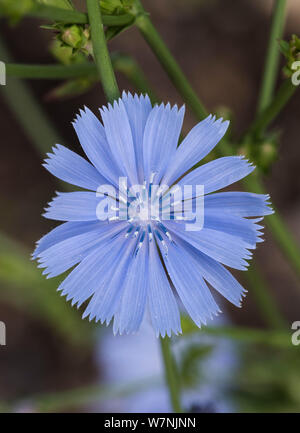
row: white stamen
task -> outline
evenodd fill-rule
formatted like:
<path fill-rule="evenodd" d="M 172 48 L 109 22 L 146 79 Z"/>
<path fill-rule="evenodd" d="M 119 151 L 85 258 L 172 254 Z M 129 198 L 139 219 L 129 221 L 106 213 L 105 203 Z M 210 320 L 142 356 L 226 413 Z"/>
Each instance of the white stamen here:
<path fill-rule="evenodd" d="M 165 233 L 167 237 L 171 242 L 172 240 L 172 238 L 169 232 L 167 230 Z"/>
<path fill-rule="evenodd" d="M 149 183 L 152 184 L 154 179 L 154 177 L 156 173 L 155 172 L 151 172 L 150 176 L 150 180 Z"/>

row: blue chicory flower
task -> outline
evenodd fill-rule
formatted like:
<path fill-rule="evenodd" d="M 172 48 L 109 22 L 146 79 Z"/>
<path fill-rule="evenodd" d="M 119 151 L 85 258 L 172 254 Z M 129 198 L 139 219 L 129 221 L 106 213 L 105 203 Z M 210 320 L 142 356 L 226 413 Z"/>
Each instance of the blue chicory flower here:
<path fill-rule="evenodd" d="M 40 239 L 33 255 L 48 278 L 56 276 L 74 267 L 57 289 L 78 307 L 89 300 L 84 316 L 108 324 L 114 319 L 113 326 L 114 333 L 132 333 L 138 330 L 147 310 L 156 334 L 162 336 L 181 333 L 179 302 L 183 304 L 188 314 L 199 327 L 220 311 L 207 283 L 237 307 L 246 291 L 225 267 L 245 270 L 252 255 L 250 251 L 261 241 L 261 217 L 273 213 L 268 202 L 269 196 L 244 192 L 215 192 L 249 175 L 255 168 L 241 156 L 222 157 L 190 170 L 194 165 L 208 155 L 225 134 L 229 122 L 209 116 L 193 128 L 178 147 L 178 143 L 184 116 L 184 108 L 162 104 L 152 107 L 148 96 L 139 96 L 124 92 L 121 99 L 100 109 L 103 124 L 88 108 L 82 109 L 73 124 L 82 147 L 90 162 L 63 146 L 57 144 L 43 164 L 54 176 L 84 190 L 60 193 L 51 201 L 44 215 L 47 218 L 64 222 Z M 167 220 L 143 211 L 153 198 L 153 185 L 178 185 L 183 188 L 188 185 L 204 185 L 204 220 L 200 230 L 188 230 L 185 220 L 195 214 L 188 213 L 188 217 L 177 214 L 175 202 Z M 134 200 L 138 205 L 130 216 L 128 211 L 134 202 L 132 196 L 126 203 L 127 193 L 134 185 L 143 185 Z M 188 202 L 194 205 L 198 194 L 190 190 L 180 205 Z M 102 193 L 98 188 L 102 185 L 110 185 L 113 192 Z M 164 190 L 160 207 L 168 193 Z M 127 184 L 120 184 L 120 179 L 126 179 Z M 107 206 L 97 207 L 105 202 Z"/>

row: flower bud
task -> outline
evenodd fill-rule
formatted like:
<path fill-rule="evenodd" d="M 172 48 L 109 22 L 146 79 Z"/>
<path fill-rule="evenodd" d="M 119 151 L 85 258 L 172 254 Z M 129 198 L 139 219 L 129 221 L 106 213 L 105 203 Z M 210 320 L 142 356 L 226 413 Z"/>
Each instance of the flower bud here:
<path fill-rule="evenodd" d="M 82 46 L 83 38 L 83 32 L 81 27 L 77 25 L 71 25 L 70 27 L 66 28 L 66 30 L 62 33 L 61 38 L 64 43 L 69 46 L 73 48 L 79 48 Z"/>
<path fill-rule="evenodd" d="M 286 77 L 291 77 L 295 72 L 295 62 L 299 61 L 300 59 L 300 39 L 297 35 L 293 34 L 290 41 L 289 42 L 282 40 L 279 42 L 279 46 L 281 51 L 286 58 L 287 60 L 285 65 L 283 69 L 283 72 Z"/>

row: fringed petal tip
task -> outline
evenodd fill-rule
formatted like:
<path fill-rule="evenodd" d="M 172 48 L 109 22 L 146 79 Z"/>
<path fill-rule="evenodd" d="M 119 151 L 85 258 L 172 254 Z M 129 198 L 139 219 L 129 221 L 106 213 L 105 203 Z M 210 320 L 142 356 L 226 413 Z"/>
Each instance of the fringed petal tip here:
<path fill-rule="evenodd" d="M 156 330 L 155 333 L 156 338 L 163 338 L 167 337 L 172 338 L 172 336 L 177 336 L 182 334 L 182 330 L 181 328 L 177 330 L 170 329 L 164 330 Z"/>

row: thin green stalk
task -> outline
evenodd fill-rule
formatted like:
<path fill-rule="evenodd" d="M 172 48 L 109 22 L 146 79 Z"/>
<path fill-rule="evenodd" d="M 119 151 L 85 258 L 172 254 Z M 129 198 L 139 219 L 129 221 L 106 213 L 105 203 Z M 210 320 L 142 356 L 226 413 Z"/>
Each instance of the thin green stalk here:
<path fill-rule="evenodd" d="M 157 58 L 167 73 L 170 79 L 185 101 L 190 107 L 197 118 L 202 119 L 206 117 L 207 113 L 204 107 L 196 95 L 193 89 L 179 66 L 166 45 L 153 25 L 149 17 L 143 8 L 140 1 L 136 0 L 137 14 L 135 23 L 146 41 L 149 44 Z"/>
<path fill-rule="evenodd" d="M 97 69 L 95 64 L 91 62 L 87 62 L 82 64 L 64 65 L 59 64 L 41 65 L 20 64 L 10 63 L 6 64 L 6 70 L 7 76 L 18 78 L 27 79 L 51 79 L 55 80 L 60 79 L 77 78 L 85 76 L 97 77 Z"/>
<path fill-rule="evenodd" d="M 91 27 L 91 35 L 94 55 L 104 92 L 108 101 L 112 103 L 116 99 L 118 99 L 120 95 L 113 69 L 106 42 L 102 20 L 100 5 L 98 0 L 87 0 L 87 7 L 90 25 Z"/>
<path fill-rule="evenodd" d="M 182 410 L 180 402 L 180 393 L 178 376 L 177 374 L 175 361 L 172 354 L 170 341 L 169 337 L 165 336 L 165 338 L 160 337 L 161 349 L 162 354 L 164 362 L 165 372 L 165 376 L 169 391 L 172 407 L 175 413 L 182 413 Z"/>
<path fill-rule="evenodd" d="M 34 7 L 28 14 L 28 15 L 33 17 L 40 18 L 51 21 L 55 21 L 67 24 L 87 24 L 89 20 L 87 14 L 74 10 L 70 10 L 58 8 L 41 4 Z M 134 19 L 133 15 L 127 14 L 117 16 L 109 15 L 103 15 L 102 19 L 104 26 L 124 26 L 130 24 Z"/>
<path fill-rule="evenodd" d="M 68 65 L 55 64 L 43 65 L 36 64 L 32 65 L 28 64 L 20 64 L 10 63 L 6 64 L 6 72 L 8 77 L 11 77 L 27 79 L 47 79 L 51 80 L 64 79 L 83 77 L 98 77 L 98 72 L 95 63 L 89 62 L 80 64 Z M 157 102 L 157 98 L 151 88 L 142 70 L 134 59 L 128 55 L 117 53 L 112 53 L 111 59 L 114 70 L 123 73 L 139 92 L 148 94 L 152 102 Z"/>
<path fill-rule="evenodd" d="M 289 79 L 286 79 L 282 84 L 274 98 L 270 103 L 261 113 L 254 122 L 250 128 L 248 133 L 246 134 L 245 139 L 251 138 L 254 140 L 260 137 L 266 129 L 271 122 L 275 119 L 296 91 L 297 87 L 293 85 Z"/>
<path fill-rule="evenodd" d="M 278 46 L 278 39 L 282 38 L 285 19 L 285 14 L 286 0 L 274 0 L 274 7 L 271 28 L 269 39 L 262 83 L 258 103 L 257 113 L 260 114 L 270 103 L 273 96 L 274 89 L 278 68 L 280 52 Z"/>

